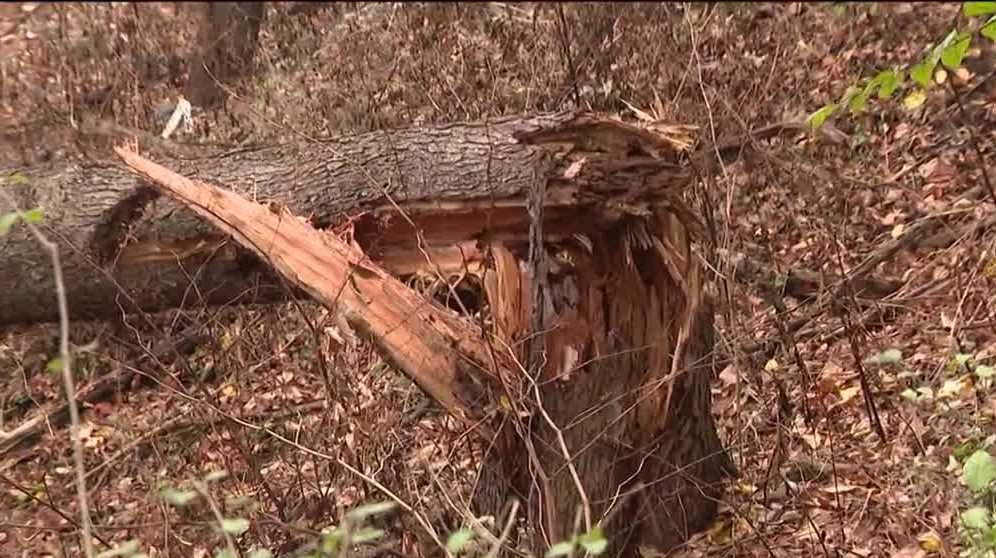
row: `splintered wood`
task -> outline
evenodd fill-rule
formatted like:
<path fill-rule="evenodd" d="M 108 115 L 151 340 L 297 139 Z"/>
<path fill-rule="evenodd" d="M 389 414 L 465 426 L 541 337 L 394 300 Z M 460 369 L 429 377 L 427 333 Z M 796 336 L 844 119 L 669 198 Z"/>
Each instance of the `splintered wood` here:
<path fill-rule="evenodd" d="M 549 542 L 562 541 L 580 505 L 589 519 L 607 514 L 626 487 L 647 486 L 624 505 L 636 509 L 694 510 L 680 519 L 666 511 L 615 526 L 636 536 L 619 538 L 666 549 L 680 542 L 714 512 L 715 490 L 698 487 L 721 479 L 724 455 L 709 415 L 709 375 L 701 363 L 712 347 L 711 307 L 703 304 L 703 275 L 691 246 L 700 225 L 682 200 L 682 189 L 692 181 L 680 151 L 690 145 L 685 127 L 669 138 L 666 127 L 640 126 L 586 113 L 529 118 L 492 130 L 504 158 L 531 162 L 531 179 L 519 171 L 515 182 L 489 179 L 480 184 L 452 184 L 440 199 L 383 197 L 352 215 L 342 236 L 318 230 L 285 209 L 272 210 L 218 186 L 185 178 L 126 149 L 116 150 L 130 168 L 188 206 L 364 334 L 398 367 L 448 410 L 497 445 L 518 473 L 499 474 L 520 494 L 529 493 L 530 479 L 540 479 L 539 500 L 530 503 Z M 445 281 L 454 276 L 477 276 L 487 303 L 476 317 L 462 316 L 406 287 L 397 276 L 424 274 Z M 538 282 L 531 271 L 528 200 L 534 181 L 543 181 L 542 246 L 546 279 Z M 524 346 L 538 341 L 541 359 L 525 354 Z M 528 426 L 508 427 L 508 422 L 543 415 Z"/>
<path fill-rule="evenodd" d="M 330 234 L 317 230 L 285 209 L 273 210 L 213 185 L 189 180 L 128 150 L 116 147 L 116 152 L 134 170 L 188 204 L 193 210 L 267 262 L 292 283 L 306 291 L 331 310 L 342 313 L 350 325 L 372 339 L 393 364 L 410 375 L 416 382 L 455 416 L 470 424 L 478 420 L 480 399 L 485 390 L 466 371 L 470 365 L 487 371 L 484 365 L 489 362 L 479 342 L 481 335 L 473 324 L 455 319 L 451 314 L 425 300 L 368 258 L 355 243 L 349 244 Z"/>

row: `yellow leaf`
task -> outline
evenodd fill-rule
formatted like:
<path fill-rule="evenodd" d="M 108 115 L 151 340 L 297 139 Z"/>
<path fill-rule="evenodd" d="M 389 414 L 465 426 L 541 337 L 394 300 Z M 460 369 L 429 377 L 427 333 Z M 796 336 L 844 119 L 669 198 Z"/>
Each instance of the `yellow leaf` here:
<path fill-rule="evenodd" d="M 939 553 L 944 547 L 943 542 L 937 533 L 931 531 L 919 535 L 917 541 L 921 549 L 930 553 Z"/>
<path fill-rule="evenodd" d="M 765 365 L 764 369 L 768 372 L 773 372 L 779 370 L 779 363 L 774 359 L 770 359 Z"/>
<path fill-rule="evenodd" d="M 228 398 L 235 397 L 238 393 L 238 388 L 231 384 L 227 384 L 222 387 L 221 392 L 222 396 Z"/>
<path fill-rule="evenodd" d="M 905 228 L 903 223 L 899 223 L 893 227 L 891 231 L 891 235 L 893 239 L 897 239 L 901 237 L 903 233 Z"/>
<path fill-rule="evenodd" d="M 713 544 L 725 544 L 731 541 L 733 536 L 733 523 L 729 517 L 717 519 L 708 530 L 708 536 Z"/>
<path fill-rule="evenodd" d="M 951 398 L 960 396 L 971 391 L 972 387 L 972 380 L 967 374 L 958 378 L 946 380 L 939 390 L 937 394 L 939 398 Z"/>
<path fill-rule="evenodd" d="M 839 392 L 841 403 L 848 401 L 853 398 L 860 393 L 860 386 L 855 386 L 847 388 L 841 389 Z"/>
<path fill-rule="evenodd" d="M 741 494 L 749 496 L 755 493 L 757 489 L 757 487 L 751 483 L 747 482 L 740 482 L 735 485 L 735 490 Z"/>
<path fill-rule="evenodd" d="M 987 263 L 983 271 L 983 273 L 987 278 L 991 279 L 996 278 L 996 259 L 990 259 Z"/>
<path fill-rule="evenodd" d="M 923 105 L 926 100 L 926 95 L 925 91 L 921 89 L 918 89 L 906 96 L 903 102 L 904 107 L 908 110 L 914 110 Z"/>

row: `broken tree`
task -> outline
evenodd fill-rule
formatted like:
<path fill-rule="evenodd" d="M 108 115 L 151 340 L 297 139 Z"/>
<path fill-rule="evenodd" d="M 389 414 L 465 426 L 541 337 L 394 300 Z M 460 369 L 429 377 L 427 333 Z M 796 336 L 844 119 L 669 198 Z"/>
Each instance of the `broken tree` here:
<path fill-rule="evenodd" d="M 509 495 L 519 495 L 547 544 L 565 538 L 581 516 L 582 526 L 603 524 L 617 555 L 633 555 L 638 545 L 669 549 L 703 527 L 715 513 L 720 481 L 730 468 L 710 415 L 712 309 L 704 295 L 702 269 L 691 248 L 696 219 L 681 201 L 693 174 L 683 165 L 684 129 L 639 127 L 588 114 L 560 114 L 375 133 L 317 143 L 239 151 L 200 160 L 162 160 L 161 168 L 127 151 L 118 151 L 144 180 L 111 163 L 27 173 L 14 190 L 22 207 L 44 206 L 51 237 L 63 241 L 72 310 L 78 316 L 102 317 L 131 310 L 226 302 L 249 290 L 274 298 L 287 291 L 270 269 L 340 313 L 449 410 L 490 439 L 485 478 L 477 492 L 481 511 L 495 513 Z M 31 305 L 0 293 L 6 312 L 0 324 L 52 318 L 44 262 L 29 249 L 23 233 L 12 232 L 4 248 L 16 265 L 0 269 L 0 279 L 30 294 Z M 485 301 L 474 320 L 418 296 L 394 276 L 477 276 Z M 161 199 L 149 183 L 170 193 Z M 269 203 L 266 210 L 244 198 Z M 320 233 L 309 225 L 336 228 Z"/>

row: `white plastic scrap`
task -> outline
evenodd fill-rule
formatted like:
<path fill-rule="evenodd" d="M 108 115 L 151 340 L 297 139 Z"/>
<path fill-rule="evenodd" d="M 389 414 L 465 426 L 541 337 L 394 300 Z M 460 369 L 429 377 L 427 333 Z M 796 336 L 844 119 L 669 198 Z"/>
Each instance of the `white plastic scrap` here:
<path fill-rule="evenodd" d="M 168 139 L 181 123 L 188 127 L 192 125 L 191 104 L 184 98 L 180 97 L 161 135 L 162 139 Z"/>

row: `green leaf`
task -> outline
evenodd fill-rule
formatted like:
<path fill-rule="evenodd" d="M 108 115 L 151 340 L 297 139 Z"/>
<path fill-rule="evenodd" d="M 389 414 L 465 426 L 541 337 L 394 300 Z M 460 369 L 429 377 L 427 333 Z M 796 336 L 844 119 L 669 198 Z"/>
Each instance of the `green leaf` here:
<path fill-rule="evenodd" d="M 965 2 L 963 6 L 963 12 L 966 17 L 971 17 L 996 13 L 996 2 Z"/>
<path fill-rule="evenodd" d="M 225 548 L 218 551 L 214 553 L 214 558 L 238 558 L 236 554 L 232 550 Z"/>
<path fill-rule="evenodd" d="M 11 212 L 4 214 L 0 215 L 0 236 L 3 236 L 7 234 L 12 226 L 20 218 L 20 214 L 16 212 Z"/>
<path fill-rule="evenodd" d="M 969 361 L 971 359 L 971 355 L 966 353 L 956 353 L 952 358 L 954 364 L 956 368 L 959 368 L 966 365 Z"/>
<path fill-rule="evenodd" d="M 939 45 L 933 48 L 931 52 L 931 58 L 935 60 L 939 59 L 941 51 L 955 42 L 959 34 L 958 29 L 952 29 Z"/>
<path fill-rule="evenodd" d="M 451 553 L 455 555 L 460 554 L 466 545 L 474 539 L 475 535 L 473 530 L 467 528 L 463 528 L 450 534 L 446 543 L 446 549 Z"/>
<path fill-rule="evenodd" d="M 962 481 L 972 492 L 979 493 L 987 489 L 992 482 L 996 479 L 996 461 L 986 450 L 978 450 L 969 457 L 965 462 L 963 468 Z"/>
<path fill-rule="evenodd" d="M 222 520 L 222 528 L 226 533 L 234 535 L 239 535 L 245 532 L 249 529 L 250 524 L 248 520 L 244 518 L 227 518 Z"/>
<path fill-rule="evenodd" d="M 34 224 L 38 224 L 42 222 L 44 218 L 44 211 L 40 208 L 35 208 L 21 213 L 21 217 L 26 221 Z"/>
<path fill-rule="evenodd" d="M 223 479 L 228 476 L 228 472 L 222 469 L 220 470 L 215 470 L 208 473 L 204 476 L 203 480 L 208 483 L 218 481 Z"/>
<path fill-rule="evenodd" d="M 362 544 L 375 541 L 383 537 L 385 533 L 384 530 L 370 527 L 366 527 L 356 531 L 352 536 L 352 542 L 356 544 Z"/>
<path fill-rule="evenodd" d="M 983 507 L 973 507 L 962 512 L 961 517 L 962 524 L 967 528 L 981 530 L 990 528 L 990 515 L 989 510 Z"/>
<path fill-rule="evenodd" d="M 854 97 L 860 93 L 861 89 L 854 85 L 847 87 L 839 102 L 840 105 L 848 105 Z"/>
<path fill-rule="evenodd" d="M 589 553 L 595 555 L 600 555 L 606 550 L 608 543 L 600 526 L 594 526 L 591 530 L 580 537 L 578 543 Z"/>
<path fill-rule="evenodd" d="M 822 107 L 807 118 L 808 125 L 814 130 L 819 130 L 825 122 L 838 108 L 837 104 L 832 103 Z"/>
<path fill-rule="evenodd" d="M 263 548 L 259 549 L 254 549 L 248 554 L 247 558 L 272 558 L 273 554 L 270 550 Z"/>
<path fill-rule="evenodd" d="M 553 545 L 549 548 L 545 555 L 546 558 L 554 558 L 569 555 L 574 549 L 574 541 L 563 541 L 565 542 L 560 542 Z"/>
<path fill-rule="evenodd" d="M 975 443 L 968 440 L 957 445 L 952 452 L 954 457 L 959 461 L 963 461 L 977 450 L 978 445 Z"/>
<path fill-rule="evenodd" d="M 877 75 L 875 79 L 879 85 L 878 95 L 879 99 L 885 100 L 890 98 L 898 88 L 902 80 L 902 76 L 894 69 L 886 70 Z"/>
<path fill-rule="evenodd" d="M 55 374 L 61 373 L 63 368 L 63 361 L 61 357 L 53 357 L 46 365 L 46 371 Z"/>
<path fill-rule="evenodd" d="M 952 70 L 956 69 L 961 66 L 963 59 L 971 44 L 971 35 L 963 32 L 958 34 L 954 41 L 943 49 L 941 55 L 941 61 L 944 66 Z"/>
<path fill-rule="evenodd" d="M 917 402 L 917 401 L 933 399 L 934 393 L 930 387 L 925 386 L 914 389 L 908 388 L 899 394 L 900 396 L 910 401 Z"/>
<path fill-rule="evenodd" d="M 138 540 L 133 539 L 106 551 L 100 553 L 96 555 L 96 558 L 130 557 L 138 552 L 140 544 Z"/>
<path fill-rule="evenodd" d="M 987 548 L 992 550 L 996 549 L 996 525 L 988 530 L 983 532 L 981 538 L 980 536 L 981 541 L 980 541 L 984 548 Z"/>
<path fill-rule="evenodd" d="M 337 548 L 344 534 L 342 527 L 334 527 L 322 532 L 320 545 L 320 549 L 324 554 L 322 555 L 332 555 Z"/>
<path fill-rule="evenodd" d="M 928 61 L 924 61 L 915 65 L 909 72 L 910 78 L 923 87 L 929 87 L 933 73 L 936 63 L 932 64 Z"/>
<path fill-rule="evenodd" d="M 865 91 L 852 97 L 849 102 L 849 109 L 852 114 L 860 113 L 866 106 L 870 93 L 870 92 L 867 88 Z"/>
<path fill-rule="evenodd" d="M 996 16 L 992 16 L 987 22 L 980 31 L 983 36 L 993 41 L 996 41 Z"/>
<path fill-rule="evenodd" d="M 900 362 L 902 358 L 902 354 L 900 350 L 895 348 L 891 348 L 883 351 L 865 361 L 872 364 L 892 364 Z"/>
<path fill-rule="evenodd" d="M 167 487 L 160 490 L 159 495 L 168 503 L 174 506 L 183 507 L 187 505 L 192 501 L 197 498 L 198 494 L 196 491 L 190 490 L 183 491 L 168 487 Z"/>
<path fill-rule="evenodd" d="M 346 517 L 356 522 L 361 522 L 370 516 L 379 515 L 393 510 L 397 505 L 393 502 L 381 502 L 377 503 L 365 504 L 347 512 Z"/>
<path fill-rule="evenodd" d="M 996 374 L 996 369 L 990 366 L 984 365 L 977 365 L 974 371 L 977 376 L 982 379 L 989 378 L 993 378 Z"/>

